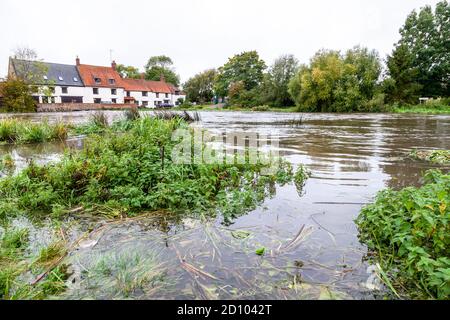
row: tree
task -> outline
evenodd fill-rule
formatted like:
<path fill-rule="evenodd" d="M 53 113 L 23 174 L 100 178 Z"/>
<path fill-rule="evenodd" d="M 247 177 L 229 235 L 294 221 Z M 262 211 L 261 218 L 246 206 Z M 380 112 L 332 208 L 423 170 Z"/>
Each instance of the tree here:
<path fill-rule="evenodd" d="M 215 83 L 215 90 L 218 95 L 222 97 L 226 97 L 231 84 L 242 81 L 246 90 L 251 90 L 259 86 L 263 79 L 264 73 L 263 73 L 266 68 L 265 62 L 261 59 L 256 51 L 249 51 L 236 55 L 229 59 L 225 65 L 219 68 Z"/>
<path fill-rule="evenodd" d="M 295 104 L 288 91 L 288 86 L 290 81 L 297 71 L 298 69 L 298 60 L 292 55 L 283 55 L 278 58 L 270 68 L 268 73 L 265 76 L 262 82 L 260 90 L 261 98 L 262 103 L 277 107 L 289 106 Z"/>
<path fill-rule="evenodd" d="M 43 80 L 43 76 L 47 74 L 48 70 L 47 66 L 43 62 L 38 60 L 38 56 L 35 50 L 31 49 L 27 47 L 17 47 L 14 52 L 14 58 L 17 60 L 15 64 L 15 76 L 23 81 L 27 84 L 32 85 L 42 84 Z"/>
<path fill-rule="evenodd" d="M 409 49 L 413 58 L 412 65 L 418 68 L 417 82 L 422 85 L 420 93 L 424 96 L 431 97 L 445 97 L 450 96 L 450 24 L 450 4 L 446 1 L 441 1 L 436 6 L 434 13 L 431 6 L 425 6 L 419 12 L 413 11 L 407 18 L 404 25 L 400 30 L 401 38 L 396 47 L 403 45 Z"/>
<path fill-rule="evenodd" d="M 302 65 L 297 73 L 292 79 L 289 84 L 289 92 L 301 111 L 340 112 L 363 111 L 368 111 L 369 102 L 375 97 L 378 90 L 378 81 L 381 70 L 381 64 L 377 53 L 361 47 L 356 47 L 351 50 L 347 51 L 344 56 L 337 51 L 331 51 L 323 50 L 318 52 L 311 60 L 310 65 Z"/>
<path fill-rule="evenodd" d="M 141 75 L 138 68 L 131 66 L 126 66 L 122 64 L 118 64 L 116 67 L 116 71 L 120 74 L 122 78 L 139 79 Z"/>
<path fill-rule="evenodd" d="M 215 69 L 210 69 L 198 74 L 191 78 L 183 85 L 183 89 L 186 93 L 186 97 L 188 101 L 192 102 L 201 103 L 205 103 L 209 102 L 213 99 L 214 95 L 214 80 L 216 76 L 217 72 Z"/>
<path fill-rule="evenodd" d="M 163 55 L 161 56 L 154 56 L 150 58 L 145 66 L 145 78 L 148 80 L 159 81 L 163 77 L 165 81 L 179 87 L 180 81 L 179 77 L 172 68 L 173 62 L 171 58 Z"/>
<path fill-rule="evenodd" d="M 0 88 L 0 94 L 2 97 L 2 105 L 6 112 L 26 112 L 35 111 L 36 104 L 31 94 L 36 92 L 36 87 L 28 84 L 24 80 L 18 79 L 8 78 L 6 82 L 1 83 Z"/>
<path fill-rule="evenodd" d="M 414 56 L 406 45 L 402 44 L 395 48 L 391 55 L 387 59 L 388 77 L 384 83 L 387 98 L 389 102 L 414 103 L 418 101 L 419 96 L 422 85 L 418 82 L 419 74 L 419 69 L 414 64 Z"/>

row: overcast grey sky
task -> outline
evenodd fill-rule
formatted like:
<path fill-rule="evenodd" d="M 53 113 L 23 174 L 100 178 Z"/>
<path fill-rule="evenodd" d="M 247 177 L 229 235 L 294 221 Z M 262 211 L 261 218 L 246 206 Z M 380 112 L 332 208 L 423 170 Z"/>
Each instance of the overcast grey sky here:
<path fill-rule="evenodd" d="M 120 0 L 41 0 L 37 1 L 13 0 L 0 0 L 0 76 L 6 75 L 8 58 L 17 46 L 27 46 L 36 50 L 45 61 L 73 64 L 77 54 L 85 64 L 110 65 L 110 49 L 114 50 L 113 57 L 118 63 L 137 66 L 141 69 L 150 56 L 164 54 L 174 59 L 176 70 L 184 81 L 195 74 L 208 68 L 221 66 L 231 55 L 248 50 L 256 50 L 269 65 L 278 56 L 285 53 L 292 53 L 302 62 L 306 62 L 320 48 L 346 49 L 358 44 L 377 49 L 382 56 L 390 52 L 394 43 L 399 39 L 398 31 L 410 11 L 428 4 L 434 5 L 439 1 L 429 0 L 245 0 Z"/>

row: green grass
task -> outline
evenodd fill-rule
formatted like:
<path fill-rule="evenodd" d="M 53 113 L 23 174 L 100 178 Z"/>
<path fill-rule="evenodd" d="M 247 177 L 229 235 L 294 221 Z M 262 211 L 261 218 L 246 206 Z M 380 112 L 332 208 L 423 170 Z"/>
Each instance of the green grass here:
<path fill-rule="evenodd" d="M 425 174 L 425 184 L 420 188 L 409 187 L 398 191 L 389 189 L 379 192 L 374 203 L 364 207 L 356 221 L 360 231 L 360 238 L 375 255 L 375 259 L 380 265 L 385 274 L 383 278 L 388 278 L 385 282 L 391 285 L 396 291 L 414 298 L 450 299 L 450 175 L 432 169 Z"/>
<path fill-rule="evenodd" d="M 69 126 L 62 124 L 63 123 L 50 124 L 46 122 L 38 123 L 33 123 L 29 121 L 10 118 L 0 120 L 0 144 L 15 144 L 38 143 L 56 140 L 64 140 L 67 138 L 69 130 Z"/>
<path fill-rule="evenodd" d="M 424 104 L 420 104 L 422 105 L 406 106 L 392 106 L 389 110 L 394 113 L 408 113 L 429 114 L 450 114 L 450 107 L 449 105 L 441 104 L 429 104 L 431 105 Z"/>

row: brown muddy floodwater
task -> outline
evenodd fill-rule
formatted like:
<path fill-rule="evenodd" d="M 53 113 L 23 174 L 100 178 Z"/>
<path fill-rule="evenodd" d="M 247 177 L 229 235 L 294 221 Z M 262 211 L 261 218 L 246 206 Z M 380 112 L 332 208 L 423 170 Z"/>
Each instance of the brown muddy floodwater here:
<path fill-rule="evenodd" d="M 420 184 L 422 172 L 436 166 L 407 159 L 405 155 L 412 149 L 450 149 L 450 115 L 336 114 L 249 113 L 241 112 L 201 112 L 201 126 L 215 133 L 244 131 L 266 133 L 279 138 L 281 154 L 294 165 L 305 164 L 313 173 L 300 194 L 294 185 L 278 186 L 275 195 L 251 212 L 235 220 L 231 226 L 223 226 L 218 219 L 210 222 L 184 218 L 171 219 L 166 216 L 143 218 L 121 222 L 110 223 L 99 221 L 96 230 L 69 257 L 74 273 L 69 289 L 61 298 L 84 298 L 187 299 L 326 299 L 330 298 L 375 299 L 383 297 L 383 289 L 372 273 L 373 268 L 364 259 L 366 247 L 359 242 L 357 229 L 353 221 L 363 205 L 371 202 L 378 190 L 388 187 L 397 188 Z M 18 161 L 26 164 L 28 158 L 35 158 L 41 162 L 56 161 L 64 148 L 64 144 L 46 144 L 38 146 L 0 147 L 0 156 L 8 152 Z M 45 116 L 51 121 L 61 120 L 79 123 L 87 120 L 88 112 L 21 115 L 39 122 Z M 266 247 L 266 254 L 262 257 L 255 254 L 255 249 Z M 303 227 L 301 238 L 293 245 L 289 245 Z M 144 283 L 139 290 L 132 290 L 133 284 Z M 107 112 L 112 119 L 121 115 L 117 112 Z M 301 124 L 291 124 L 289 120 L 301 118 Z M 79 146 L 80 140 L 73 140 L 72 145 Z"/>

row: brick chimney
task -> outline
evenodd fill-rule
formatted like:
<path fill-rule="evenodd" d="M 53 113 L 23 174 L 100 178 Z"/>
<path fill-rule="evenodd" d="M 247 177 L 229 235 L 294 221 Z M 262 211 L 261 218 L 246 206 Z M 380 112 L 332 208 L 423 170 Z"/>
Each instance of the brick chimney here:
<path fill-rule="evenodd" d="M 160 77 L 160 81 L 163 82 L 165 82 L 165 77 L 163 73 L 161 73 Z"/>
<path fill-rule="evenodd" d="M 79 66 L 80 64 L 80 60 L 78 56 L 76 58 L 76 65 Z"/>
<path fill-rule="evenodd" d="M 116 70 L 116 67 L 117 65 L 114 59 L 111 64 L 113 70 Z"/>

